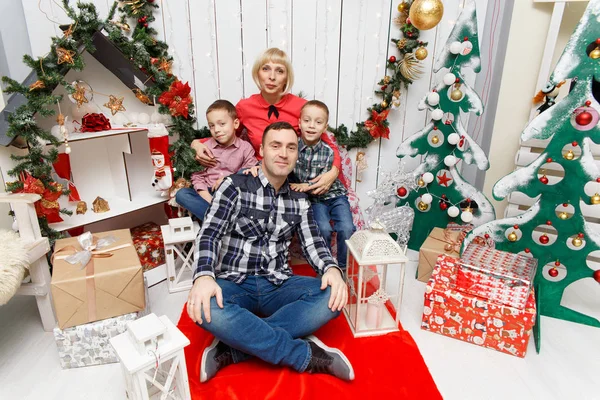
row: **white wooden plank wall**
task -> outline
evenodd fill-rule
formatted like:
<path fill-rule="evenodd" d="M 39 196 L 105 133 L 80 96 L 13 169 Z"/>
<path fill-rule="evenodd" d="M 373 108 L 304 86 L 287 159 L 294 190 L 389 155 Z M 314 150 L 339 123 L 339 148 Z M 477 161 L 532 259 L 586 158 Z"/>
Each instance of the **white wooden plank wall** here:
<path fill-rule="evenodd" d="M 250 73 L 255 57 L 268 47 L 275 46 L 284 49 L 292 59 L 296 78 L 292 93 L 302 92 L 306 98 L 323 100 L 330 108 L 330 124 L 336 126 L 342 123 L 351 128 L 368 117 L 367 107 L 380 100 L 373 92 L 379 80 L 386 74 L 385 65 L 387 57 L 399 54 L 389 39 L 402 37 L 393 20 L 397 15 L 398 0 L 159 0 L 155 26 L 159 33 L 159 38 L 167 42 L 174 58 L 174 72 L 192 87 L 199 125 L 206 125 L 204 110 L 214 99 L 223 98 L 233 102 L 258 92 Z M 422 32 L 422 40 L 428 42 L 429 57 L 422 63 L 423 77 L 402 92 L 401 108 L 390 112 L 390 140 L 376 140 L 366 149 L 369 168 L 360 183 L 353 182 L 363 208 L 371 203 L 366 193 L 376 187 L 380 170 L 395 170 L 397 161 L 396 148 L 405 138 L 422 128 L 428 119 L 427 112 L 417 110 L 418 101 L 441 79 L 445 71 L 434 74 L 432 68 L 435 54 L 445 43 L 456 19 L 466 0 L 444 0 L 445 16 L 437 28 Z M 64 23 L 69 21 L 57 0 L 21 0 L 24 7 L 33 55 L 40 56 L 49 52 L 50 36 L 60 33 L 58 26 L 50 20 Z M 476 0 L 481 44 L 488 0 Z M 112 0 L 93 0 L 101 17 L 106 18 Z M 475 74 L 466 74 L 469 85 L 474 85 Z M 415 167 L 420 160 L 407 162 L 407 168 Z M 469 115 L 463 115 L 463 124 L 467 127 Z M 349 154 L 354 161 L 356 151 Z"/>

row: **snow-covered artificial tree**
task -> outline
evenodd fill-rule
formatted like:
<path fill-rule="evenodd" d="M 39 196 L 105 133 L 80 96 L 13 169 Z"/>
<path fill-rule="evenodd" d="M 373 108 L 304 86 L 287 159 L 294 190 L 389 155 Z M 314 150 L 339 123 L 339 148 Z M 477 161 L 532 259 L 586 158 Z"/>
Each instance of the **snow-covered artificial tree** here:
<path fill-rule="evenodd" d="M 600 84 L 600 0 L 592 0 L 569 41 L 546 86 L 550 88 L 565 80 L 571 80 L 571 90 L 564 99 L 540 114 L 527 125 L 521 136 L 522 142 L 532 139 L 549 140 L 546 149 L 530 164 L 502 178 L 494 185 L 493 196 L 499 200 L 516 191 L 537 199 L 527 211 L 517 216 L 494 221 L 476 228 L 465 240 L 464 247 L 476 237 L 485 237 L 501 250 L 532 255 L 539 260 L 535 282 L 539 314 L 600 327 L 600 266 L 592 260 L 600 255 L 600 237 L 598 225 L 584 216 L 600 215 L 600 169 L 592 153 L 593 144 L 600 144 L 599 105 L 593 94 Z"/>
<path fill-rule="evenodd" d="M 421 100 L 418 109 L 430 111 L 431 120 L 423 129 L 406 139 L 397 149 L 398 158 L 423 156 L 421 165 L 409 173 L 417 184 L 416 187 L 399 186 L 396 191 L 399 198 L 398 206 L 408 204 L 415 210 L 415 218 L 410 240 L 408 244 L 409 248 L 417 250 L 434 227 L 446 227 L 448 223 L 456 220 L 477 225 L 490 221 L 495 218 L 494 210 L 489 200 L 479 191 L 463 179 L 456 164 L 462 160 L 469 164 L 475 164 L 480 170 L 488 170 L 489 163 L 485 153 L 466 131 L 461 121 L 461 112 L 479 115 L 483 112 L 483 104 L 476 92 L 464 81 L 465 69 L 471 69 L 475 72 L 479 72 L 481 67 L 477 28 L 477 19 L 475 1 L 470 1 L 463 10 L 452 31 L 434 66 L 434 71 L 447 70 L 441 82 Z"/>

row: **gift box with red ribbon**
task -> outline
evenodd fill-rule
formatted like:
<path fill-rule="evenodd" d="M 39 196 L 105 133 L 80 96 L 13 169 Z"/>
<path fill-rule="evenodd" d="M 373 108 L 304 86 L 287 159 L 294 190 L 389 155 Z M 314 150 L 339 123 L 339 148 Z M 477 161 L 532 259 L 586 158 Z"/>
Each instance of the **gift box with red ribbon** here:
<path fill-rule="evenodd" d="M 425 289 L 424 307 L 421 328 L 427 330 L 470 343 L 504 352 L 519 357 L 525 357 L 531 331 L 535 322 L 536 310 L 534 292 L 530 289 L 524 309 L 519 309 L 505 305 L 496 303 L 469 293 L 462 292 L 457 285 L 457 272 L 460 267 L 460 260 L 446 255 L 440 255 Z"/>
<path fill-rule="evenodd" d="M 148 271 L 165 263 L 165 256 L 164 243 L 160 226 L 153 222 L 149 222 L 130 229 L 134 245 L 143 268 L 144 272 Z"/>

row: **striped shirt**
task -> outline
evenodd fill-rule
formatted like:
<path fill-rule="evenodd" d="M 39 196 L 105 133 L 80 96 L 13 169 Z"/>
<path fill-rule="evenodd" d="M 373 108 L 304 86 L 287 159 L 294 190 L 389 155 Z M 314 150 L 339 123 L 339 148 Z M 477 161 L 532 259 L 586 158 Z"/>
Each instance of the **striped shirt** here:
<path fill-rule="evenodd" d="M 237 283 L 243 282 L 247 275 L 259 275 L 278 285 L 292 275 L 288 262 L 288 250 L 293 234 L 298 233 L 304 256 L 317 273 L 323 274 L 331 267 L 338 267 L 320 233 L 312 213 L 306 194 L 292 191 L 287 180 L 277 193 L 260 169 L 259 175 L 255 177 L 237 174 L 226 178 L 214 195 L 212 203 L 196 241 L 195 258 L 197 262 L 194 280 L 202 275 L 227 279 Z"/>
<path fill-rule="evenodd" d="M 294 170 L 294 174 L 297 180 L 301 183 L 306 183 L 313 179 L 319 175 L 327 172 L 332 168 L 334 155 L 333 150 L 321 140 L 313 146 L 307 146 L 301 138 L 299 141 L 298 160 Z M 317 202 L 321 200 L 325 200 L 341 196 L 347 194 L 347 190 L 338 178 L 336 179 L 328 191 L 321 195 L 314 196 L 309 193 L 309 199 L 313 202 Z"/>

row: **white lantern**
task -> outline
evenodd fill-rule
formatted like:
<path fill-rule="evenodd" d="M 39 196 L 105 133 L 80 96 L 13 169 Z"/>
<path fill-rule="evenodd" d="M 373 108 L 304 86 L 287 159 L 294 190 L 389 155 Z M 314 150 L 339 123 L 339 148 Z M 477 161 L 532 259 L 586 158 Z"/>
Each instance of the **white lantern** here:
<path fill-rule="evenodd" d="M 456 80 L 456 76 L 452 73 L 446 73 L 448 74 L 444 75 L 443 80 L 444 84 L 449 85 L 450 85 L 454 84 Z"/>
<path fill-rule="evenodd" d="M 161 226 L 161 230 L 164 242 L 165 254 L 167 270 L 167 285 L 170 293 L 188 290 L 193 286 L 193 277 L 196 265 L 193 257 L 195 248 L 196 238 L 200 228 L 198 223 L 192 221 L 190 217 L 184 217 L 169 219 L 169 224 Z"/>
<path fill-rule="evenodd" d="M 189 340 L 166 316 L 158 317 L 153 313 L 139 319 L 128 323 L 126 332 L 110 339 L 111 344 L 119 358 L 126 383 L 126 395 L 129 400 L 147 400 L 153 398 L 187 400 L 191 398 L 184 352 L 184 347 L 190 344 Z"/>
<path fill-rule="evenodd" d="M 403 249 L 384 230 L 359 230 L 346 242 L 348 247 L 348 256 L 346 276 L 346 282 L 349 288 L 349 300 L 344 309 L 344 313 L 351 329 L 354 337 L 373 336 L 398 331 L 399 317 L 399 312 L 401 304 L 405 265 L 408 260 Z M 385 307 L 388 303 L 395 307 L 395 316 Z"/>

